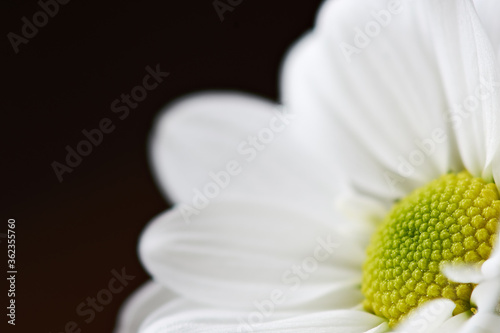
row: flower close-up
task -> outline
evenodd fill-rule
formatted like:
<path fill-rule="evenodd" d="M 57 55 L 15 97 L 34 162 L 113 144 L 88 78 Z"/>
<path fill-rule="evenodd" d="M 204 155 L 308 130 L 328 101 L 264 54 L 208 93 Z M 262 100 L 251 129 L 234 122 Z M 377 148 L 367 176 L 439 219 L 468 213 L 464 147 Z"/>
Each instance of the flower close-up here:
<path fill-rule="evenodd" d="M 281 66 L 279 103 L 245 93 L 230 91 L 212 91 L 188 95 L 167 106 L 157 119 L 149 140 L 150 165 L 159 189 L 175 206 L 152 220 L 139 238 L 139 257 L 153 279 L 134 293 L 123 306 L 115 333 L 218 332 L 496 332 L 500 326 L 500 248 L 498 242 L 500 207 L 500 118 L 500 20 L 500 3 L 494 1 L 450 0 L 333 0 L 324 2 L 317 15 L 314 27 L 291 47 Z"/>

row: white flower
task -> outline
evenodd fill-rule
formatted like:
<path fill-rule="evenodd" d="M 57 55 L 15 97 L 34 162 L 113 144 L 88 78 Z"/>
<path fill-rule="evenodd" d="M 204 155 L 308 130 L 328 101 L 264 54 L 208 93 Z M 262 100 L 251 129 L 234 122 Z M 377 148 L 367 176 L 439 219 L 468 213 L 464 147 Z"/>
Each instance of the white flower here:
<path fill-rule="evenodd" d="M 174 104 L 158 122 L 152 139 L 151 156 L 155 175 L 163 191 L 177 206 L 153 220 L 140 239 L 140 257 L 153 279 L 132 297 L 122 311 L 117 333 L 206 332 L 389 332 L 386 320 L 363 310 L 360 285 L 367 244 L 376 226 L 396 201 L 447 172 L 469 171 L 475 177 L 500 182 L 499 124 L 500 108 L 498 55 L 500 51 L 499 1 L 441 0 L 374 1 L 340 0 L 326 2 L 319 13 L 315 29 L 296 44 L 287 57 L 282 74 L 282 97 L 285 110 L 257 97 L 232 93 L 210 93 L 192 96 Z M 498 247 L 481 269 L 447 266 L 443 270 L 452 281 L 478 283 L 471 297 L 479 312 L 472 317 L 466 313 L 451 317 L 455 303 L 445 299 L 432 300 L 417 309 L 396 329 L 402 332 L 494 332 L 499 326 L 498 304 L 500 292 L 500 251 Z"/>

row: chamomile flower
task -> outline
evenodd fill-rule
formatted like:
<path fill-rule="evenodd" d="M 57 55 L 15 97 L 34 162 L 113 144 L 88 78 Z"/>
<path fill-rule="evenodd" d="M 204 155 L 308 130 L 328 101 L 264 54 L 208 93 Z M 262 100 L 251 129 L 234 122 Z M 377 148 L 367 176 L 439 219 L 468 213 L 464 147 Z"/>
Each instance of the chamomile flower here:
<path fill-rule="evenodd" d="M 209 93 L 187 97 L 171 106 L 159 120 L 152 137 L 151 158 L 155 175 L 164 193 L 177 205 L 148 224 L 140 242 L 140 258 L 154 279 L 132 297 L 122 312 L 118 333 L 201 332 L 412 332 L 494 332 L 500 320 L 500 251 L 497 246 L 500 197 L 496 182 L 500 181 L 500 75 L 498 61 L 500 42 L 499 4 L 491 1 L 451 0 L 387 1 L 335 0 L 324 3 L 314 28 L 293 47 L 285 61 L 282 73 L 282 108 L 260 98 L 234 93 Z"/>

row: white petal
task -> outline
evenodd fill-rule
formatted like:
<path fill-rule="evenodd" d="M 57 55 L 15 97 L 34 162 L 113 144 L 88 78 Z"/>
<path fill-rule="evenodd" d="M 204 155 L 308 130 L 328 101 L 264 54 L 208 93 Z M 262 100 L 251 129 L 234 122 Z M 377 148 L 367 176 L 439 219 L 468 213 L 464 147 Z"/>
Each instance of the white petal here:
<path fill-rule="evenodd" d="M 500 278 L 500 245 L 497 241 L 491 254 L 489 259 L 485 261 L 481 268 L 483 274 L 485 278 L 489 279 Z M 497 240 L 500 239 L 500 227 L 497 233 Z"/>
<path fill-rule="evenodd" d="M 436 299 L 426 303 L 409 314 L 407 318 L 397 327 L 396 332 L 405 333 L 422 333 L 435 332 L 433 331 L 440 332 L 438 328 L 449 319 L 452 317 L 452 313 L 456 305 L 452 301 L 445 299 Z"/>
<path fill-rule="evenodd" d="M 225 312 L 213 309 L 202 309 L 160 319 L 145 329 L 141 330 L 140 333 L 160 333 L 169 332 L 192 333 L 198 332 L 211 333 L 262 332 L 303 333 L 334 333 L 338 332 L 347 333 L 382 333 L 388 330 L 387 324 L 380 318 L 362 311 L 346 310 L 331 311 L 298 316 L 287 319 L 271 321 L 265 314 L 256 312 L 245 314 L 229 311 Z M 279 313 L 273 313 L 273 317 L 284 316 Z"/>
<path fill-rule="evenodd" d="M 254 309 L 257 303 L 277 299 L 281 308 L 300 307 L 304 309 L 333 309 L 353 306 L 361 301 L 359 287 L 361 276 L 361 268 L 364 258 L 364 247 L 349 237 L 349 224 L 342 224 L 335 228 L 296 207 L 291 206 L 279 207 L 268 202 L 249 201 L 244 203 L 232 202 L 213 202 L 188 224 L 184 221 L 182 207 L 158 217 L 148 226 L 140 241 L 140 253 L 142 261 L 155 280 L 189 299 L 202 303 L 233 308 Z"/>
<path fill-rule="evenodd" d="M 464 326 L 458 333 L 497 333 L 500 326 L 500 316 L 480 311 L 480 312 L 473 316 L 466 322 Z"/>
<path fill-rule="evenodd" d="M 483 26 L 489 37 L 493 47 L 497 54 L 497 60 L 500 55 L 500 20 L 498 20 L 498 13 L 500 13 L 500 2 L 493 0 L 474 0 L 474 4 L 480 18 Z"/>
<path fill-rule="evenodd" d="M 275 106 L 269 102 L 259 98 L 243 94 L 214 92 L 186 96 L 167 106 L 155 123 L 155 127 L 151 137 L 150 155 L 154 172 L 158 181 L 162 186 L 162 190 L 166 193 L 175 201 L 187 200 L 192 197 L 192 189 L 203 184 L 207 181 L 207 173 L 225 167 L 224 162 L 233 158 L 239 143 L 262 128 L 269 120 L 272 111 Z"/>
<path fill-rule="evenodd" d="M 381 318 L 376 316 L 362 311 L 348 310 L 337 310 L 301 316 L 294 318 L 283 320 L 279 322 L 263 324 L 261 327 L 256 327 L 255 332 L 288 332 L 307 333 L 326 332 L 359 333 L 363 332 L 370 333 L 379 333 L 388 331 L 388 324 Z"/>
<path fill-rule="evenodd" d="M 304 313 L 302 312 L 281 312 L 275 311 L 272 307 L 263 312 L 250 312 L 238 311 L 231 309 L 224 309 L 207 307 L 186 299 L 179 298 L 167 304 L 150 314 L 140 327 L 139 332 L 184 332 L 184 330 L 190 331 L 196 326 L 201 330 L 212 331 L 229 327 L 233 327 L 246 323 L 255 323 L 255 320 L 265 322 L 285 319 Z"/>
<path fill-rule="evenodd" d="M 175 294 L 154 281 L 148 281 L 133 293 L 122 306 L 118 318 L 117 325 L 114 332 L 117 333 L 136 333 L 144 319 L 154 311 L 177 298 L 178 298 Z"/>
<path fill-rule="evenodd" d="M 436 333 L 455 333 L 460 332 L 460 329 L 462 329 L 470 318 L 470 314 L 465 312 L 458 315 L 456 315 L 450 318 L 443 323 L 440 327 L 436 329 Z"/>
<path fill-rule="evenodd" d="M 428 1 L 431 23 L 431 30 L 443 86 L 447 97 L 447 102 L 453 117 L 456 121 L 454 129 L 462 159 L 466 167 L 472 174 L 491 180 L 492 176 L 491 164 L 493 159 L 498 152 L 500 138 L 498 134 L 500 105 L 498 90 L 500 83 L 499 69 L 495 53 L 471 1 L 465 0 L 447 0 L 445 1 Z"/>
<path fill-rule="evenodd" d="M 165 333 L 170 332 L 174 333 L 197 332 L 229 332 L 231 328 L 235 328 L 238 324 L 239 318 L 243 318 L 247 313 L 230 309 L 219 309 L 201 306 L 198 304 L 185 299 L 180 299 L 175 302 L 166 305 L 151 315 L 140 328 L 139 333 Z M 273 313 L 272 317 L 282 317 L 282 315 Z"/>
<path fill-rule="evenodd" d="M 366 248 L 376 229 L 380 222 L 384 219 L 387 214 L 387 210 L 375 199 L 361 195 L 349 189 L 342 194 L 337 196 L 335 203 L 335 207 L 349 222 L 353 230 L 351 237 L 356 240 Z"/>
<path fill-rule="evenodd" d="M 489 280 L 481 283 L 475 287 L 471 296 L 471 303 L 476 305 L 480 312 L 493 313 L 497 310 L 497 308 L 500 303 L 500 277 L 495 279 Z"/>
<path fill-rule="evenodd" d="M 320 13 L 315 30 L 292 49 L 285 65 L 282 78 L 284 102 L 300 115 L 300 120 L 312 141 L 311 145 L 323 151 L 341 151 L 337 161 L 344 164 L 350 174 L 351 182 L 360 192 L 384 199 L 388 206 L 397 198 L 414 188 L 448 171 L 450 167 L 460 167 L 451 144 L 443 137 L 451 134 L 442 114 L 446 105 L 434 59 L 430 53 L 432 48 L 425 13 L 421 5 L 422 1 L 403 2 L 398 14 L 390 14 L 389 23 L 382 27 L 377 22 L 373 13 L 388 12 L 388 1 L 361 1 L 343 0 L 327 2 Z M 381 29 L 376 37 L 369 37 L 358 29 L 377 26 Z M 356 43 L 355 37 L 365 35 L 370 44 L 363 48 Z M 359 53 L 348 57 L 343 52 L 349 46 L 357 47 Z M 421 148 L 423 142 L 429 149 Z"/>
<path fill-rule="evenodd" d="M 497 188 L 500 192 L 500 154 L 497 154 L 493 159 L 492 163 L 492 167 L 494 182 L 496 183 L 497 187 Z"/>
<path fill-rule="evenodd" d="M 326 167 L 315 161 L 301 144 L 295 141 L 289 128 L 295 120 L 285 114 L 278 106 L 265 100 L 247 95 L 234 93 L 207 93 L 185 98 L 169 107 L 159 119 L 151 141 L 151 158 L 156 177 L 164 192 L 171 196 L 176 203 L 192 204 L 200 193 L 206 196 L 221 198 L 227 196 L 253 196 L 287 203 L 291 205 L 299 204 L 310 207 L 312 211 L 332 210 L 333 193 L 338 190 L 335 168 Z"/>
<path fill-rule="evenodd" d="M 478 283 L 485 279 L 481 271 L 481 268 L 476 266 L 470 265 L 459 265 L 447 264 L 442 266 L 442 270 L 443 274 L 451 280 L 455 282 L 464 283 Z"/>
<path fill-rule="evenodd" d="M 315 29 L 292 49 L 283 70 L 283 100 L 297 113 L 312 147 L 317 147 L 318 151 L 340 151 L 337 161 L 343 163 L 350 174 L 350 181 L 359 192 L 383 199 L 388 207 L 395 199 L 451 170 L 457 171 L 463 168 L 460 156 L 468 168 L 477 175 L 488 175 L 488 165 L 496 150 L 497 140 L 493 135 L 497 120 L 494 111 L 496 97 L 483 101 L 478 111 L 454 130 L 446 110 L 454 103 L 462 102 L 477 86 L 481 75 L 488 83 L 495 78 L 494 65 L 487 57 L 488 48 L 478 41 L 486 35 L 478 27 L 474 9 L 464 5 L 464 1 L 413 1 L 401 2 L 400 13 L 388 16 L 388 4 L 393 2 L 381 1 L 341 0 L 327 2 L 321 12 Z M 358 54 L 348 55 L 348 47 L 356 47 Z M 455 134 L 459 137 L 460 150 L 456 149 Z M 475 33 L 477 40 L 469 39 L 471 31 Z M 438 10 L 434 7 L 447 6 L 447 11 Z M 379 16 L 384 13 L 387 24 Z"/>

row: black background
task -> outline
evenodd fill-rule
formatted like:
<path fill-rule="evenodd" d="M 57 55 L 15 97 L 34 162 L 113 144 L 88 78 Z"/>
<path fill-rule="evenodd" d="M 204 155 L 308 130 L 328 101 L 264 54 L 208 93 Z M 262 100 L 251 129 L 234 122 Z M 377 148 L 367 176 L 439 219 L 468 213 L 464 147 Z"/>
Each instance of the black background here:
<path fill-rule="evenodd" d="M 7 285 L 4 278 L 0 286 L 1 327 L 7 327 L 9 332 L 63 332 L 67 322 L 75 321 L 84 332 L 109 332 L 113 329 L 117 312 L 124 299 L 149 277 L 137 259 L 136 248 L 139 233 L 150 219 L 170 206 L 161 196 L 152 179 L 147 162 L 146 142 L 154 118 L 163 105 L 189 92 L 208 89 L 227 89 L 248 91 L 274 100 L 278 99 L 278 77 L 281 61 L 287 49 L 298 37 L 312 26 L 320 1 L 285 1 L 243 0 L 233 11 L 224 13 L 225 20 L 221 22 L 211 1 L 93 1 L 73 0 L 59 8 L 59 12 L 26 44 L 21 44 L 16 55 L 7 37 L 8 32 L 21 33 L 23 15 L 30 19 L 40 8 L 35 1 L 1 0 L 2 52 L 2 88 L 1 111 L 7 117 L 2 122 L 2 145 L 4 154 L 2 160 L 2 217 L 0 233 L 7 233 L 7 218 L 16 218 L 17 251 L 16 326 L 6 325 Z M 107 117 L 117 126 L 72 173 L 66 173 L 61 184 L 50 166 L 53 161 L 64 163 L 66 145 L 73 147 L 84 138 L 80 131 L 96 128 L 100 120 Z M 137 277 L 88 325 L 75 311 L 78 304 L 107 286 L 112 269 L 122 269 Z M 155 67 L 159 62 L 161 70 L 171 73 L 124 121 L 110 110 L 110 102 L 142 83 L 146 66 Z M 1 259 L 2 276 L 6 275 L 6 240 L 0 237 Z"/>

